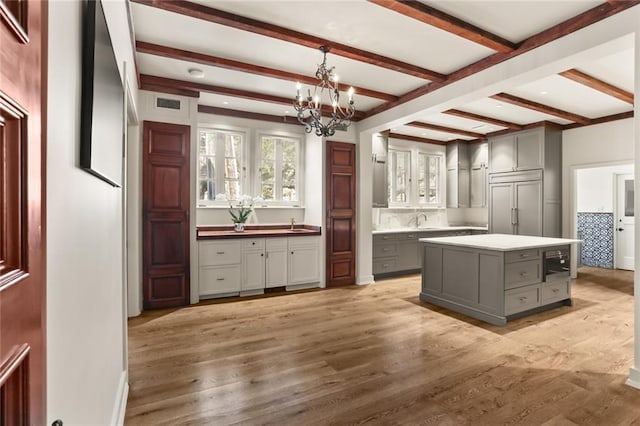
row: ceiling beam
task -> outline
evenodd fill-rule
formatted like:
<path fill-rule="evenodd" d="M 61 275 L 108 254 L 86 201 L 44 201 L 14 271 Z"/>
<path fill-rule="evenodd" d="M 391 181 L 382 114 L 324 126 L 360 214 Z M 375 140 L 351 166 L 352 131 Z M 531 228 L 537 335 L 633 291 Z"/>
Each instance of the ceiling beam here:
<path fill-rule="evenodd" d="M 432 26 L 479 44 L 493 50 L 505 53 L 513 51 L 517 46 L 508 40 L 473 25 L 467 22 L 438 10 L 423 3 L 413 0 L 367 0 L 370 2 Z"/>
<path fill-rule="evenodd" d="M 485 137 L 485 135 L 481 133 L 474 132 L 453 128 L 434 124 L 422 122 L 415 121 L 406 124 L 406 125 L 425 129 L 454 134 L 475 138 L 479 138 L 481 139 Z"/>
<path fill-rule="evenodd" d="M 300 123 L 296 117 L 288 116 L 281 116 L 236 110 L 232 109 L 222 108 L 198 104 L 198 112 L 216 115 L 235 117 L 250 119 L 255 120 L 289 124 L 300 125 Z"/>
<path fill-rule="evenodd" d="M 414 136 L 395 133 L 388 132 L 388 137 L 398 139 L 412 141 L 417 142 L 434 144 L 439 145 L 447 145 L 447 142 L 438 140 L 418 137 Z"/>
<path fill-rule="evenodd" d="M 483 122 L 494 125 L 508 128 L 514 130 L 518 130 L 522 129 L 522 126 L 518 124 L 497 119 L 490 117 L 484 116 L 477 114 L 456 109 L 451 109 L 442 112 L 445 114 L 451 115 L 471 120 Z"/>
<path fill-rule="evenodd" d="M 574 123 L 568 124 L 563 126 L 563 130 L 567 130 L 587 126 L 596 124 L 600 124 L 608 122 L 613 121 L 630 118 L 634 118 L 634 110 L 625 112 L 592 119 L 589 123 L 584 125 L 579 123 Z"/>
<path fill-rule="evenodd" d="M 592 119 L 580 115 L 565 111 L 532 101 L 505 93 L 500 93 L 490 97 L 492 98 L 507 103 L 543 113 L 582 124 L 588 124 Z"/>
<path fill-rule="evenodd" d="M 275 25 L 183 0 L 131 0 L 138 3 L 187 16 L 273 38 L 318 50 L 322 46 L 329 46 L 332 54 L 363 62 L 431 81 L 443 81 L 446 76 L 437 72 L 343 44 Z"/>
<path fill-rule="evenodd" d="M 579 83 L 625 102 L 633 105 L 634 98 L 633 94 L 603 81 L 580 71 L 576 69 L 569 69 L 571 70 L 564 71 L 558 74 L 566 78 Z"/>
<path fill-rule="evenodd" d="M 191 91 L 202 92 L 224 95 L 252 100 L 285 105 L 293 108 L 294 99 L 273 95 L 245 90 L 226 87 L 173 79 L 142 74 L 140 78 L 143 85 L 145 84 L 160 87 L 166 87 Z M 331 106 L 327 105 L 322 105 L 322 111 L 323 115 L 330 115 L 333 111 Z M 358 121 L 364 114 L 359 111 L 355 111 L 352 121 Z"/>
<path fill-rule="evenodd" d="M 141 80 L 140 83 L 140 90 L 144 90 L 176 95 L 195 98 L 199 98 L 200 94 L 199 91 L 189 90 L 168 86 L 155 84 L 149 82 L 145 82 Z M 142 74 L 140 78 L 142 78 Z"/>
<path fill-rule="evenodd" d="M 625 0 L 601 4 L 554 26 L 548 28 L 520 43 L 517 49 L 506 53 L 498 52 L 460 69 L 448 75 L 445 81 L 429 83 L 401 96 L 398 101 L 385 103 L 366 112 L 366 118 L 397 106 L 456 82 L 512 58 L 518 56 L 570 34 L 639 4 L 640 0 Z"/>
<path fill-rule="evenodd" d="M 159 45 L 142 41 L 136 41 L 136 48 L 137 52 L 159 56 L 167 58 L 199 63 L 205 65 L 217 67 L 221 68 L 290 81 L 294 81 L 316 86 L 319 81 L 317 77 L 294 73 L 233 60 Z M 350 86 L 353 86 L 356 94 L 386 101 L 394 101 L 398 99 L 398 96 L 351 85 L 347 83 L 340 83 L 338 88 L 342 91 L 348 91 Z M 292 85 L 292 94 L 294 89 Z"/>

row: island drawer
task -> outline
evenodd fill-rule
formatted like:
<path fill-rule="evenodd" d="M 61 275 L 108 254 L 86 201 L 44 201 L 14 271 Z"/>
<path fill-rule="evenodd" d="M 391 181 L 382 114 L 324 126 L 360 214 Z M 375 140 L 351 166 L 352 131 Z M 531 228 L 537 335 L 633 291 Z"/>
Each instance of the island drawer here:
<path fill-rule="evenodd" d="M 397 270 L 397 263 L 395 258 L 390 258 L 386 259 L 382 258 L 381 259 L 377 259 L 373 261 L 373 273 L 374 275 L 386 273 L 393 272 Z"/>
<path fill-rule="evenodd" d="M 510 289 L 527 285 L 541 282 L 541 265 L 540 260 L 528 260 L 530 261 L 525 261 L 513 263 L 509 263 L 505 265 L 505 289 Z"/>
<path fill-rule="evenodd" d="M 386 242 L 384 243 L 380 243 L 374 244 L 373 249 L 373 258 L 380 257 L 395 256 L 397 253 L 397 246 L 396 242 Z"/>
<path fill-rule="evenodd" d="M 540 285 L 533 285 L 505 291 L 505 315 L 510 315 L 528 310 L 536 307 L 540 305 Z"/>
<path fill-rule="evenodd" d="M 505 255 L 505 262 L 510 263 L 528 260 L 535 259 L 540 257 L 539 249 L 529 249 L 525 250 L 520 250 L 508 252 Z"/>
<path fill-rule="evenodd" d="M 565 280 L 558 280 L 550 282 L 546 282 L 542 284 L 542 303 L 544 304 L 567 299 L 570 298 L 570 284 L 569 279 Z"/>

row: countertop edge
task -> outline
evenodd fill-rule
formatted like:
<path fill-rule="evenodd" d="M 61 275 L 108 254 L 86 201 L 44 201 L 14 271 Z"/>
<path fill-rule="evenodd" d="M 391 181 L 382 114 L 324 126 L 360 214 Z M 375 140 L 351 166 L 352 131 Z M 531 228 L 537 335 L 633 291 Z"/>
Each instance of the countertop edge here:
<path fill-rule="evenodd" d="M 531 244 L 525 244 L 506 247 L 492 247 L 488 245 L 461 242 L 439 241 L 439 238 L 421 238 L 418 242 L 465 248 L 469 248 L 492 251 L 498 251 L 505 252 L 510 251 L 532 249 L 558 246 L 563 245 L 568 245 L 581 243 L 583 240 L 569 239 L 555 239 L 560 241 L 546 242 Z M 447 238 L 454 238 L 452 237 L 444 237 Z"/>
<path fill-rule="evenodd" d="M 403 233 L 414 233 L 418 232 L 422 233 L 427 232 L 439 232 L 456 231 L 471 230 L 488 231 L 488 227 L 476 226 L 449 226 L 447 227 L 418 228 L 389 229 L 383 229 L 373 230 L 372 233 L 374 235 L 386 234 Z"/>

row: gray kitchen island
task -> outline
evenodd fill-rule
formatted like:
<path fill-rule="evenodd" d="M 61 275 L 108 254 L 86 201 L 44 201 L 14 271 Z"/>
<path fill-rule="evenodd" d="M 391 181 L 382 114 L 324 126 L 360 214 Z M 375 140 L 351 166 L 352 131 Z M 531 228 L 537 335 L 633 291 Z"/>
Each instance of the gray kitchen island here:
<path fill-rule="evenodd" d="M 420 239 L 423 259 L 421 300 L 497 325 L 505 326 L 508 320 L 564 305 L 571 305 L 571 281 L 569 267 L 569 247 L 581 240 L 498 234 L 475 235 Z"/>

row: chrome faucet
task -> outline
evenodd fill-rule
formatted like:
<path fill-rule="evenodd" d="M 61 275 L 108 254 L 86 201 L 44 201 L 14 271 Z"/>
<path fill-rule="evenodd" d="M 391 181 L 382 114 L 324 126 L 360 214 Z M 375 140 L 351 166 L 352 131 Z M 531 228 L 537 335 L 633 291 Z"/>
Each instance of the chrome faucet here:
<path fill-rule="evenodd" d="M 419 228 L 421 224 L 420 223 L 420 218 L 422 217 L 424 218 L 424 222 L 426 223 L 428 219 L 426 213 L 422 212 L 416 215 L 416 227 L 418 227 Z"/>
<path fill-rule="evenodd" d="M 290 230 L 292 231 L 294 230 L 294 226 L 296 222 L 295 219 L 296 218 L 292 218 L 290 219 L 291 223 L 291 226 Z"/>

